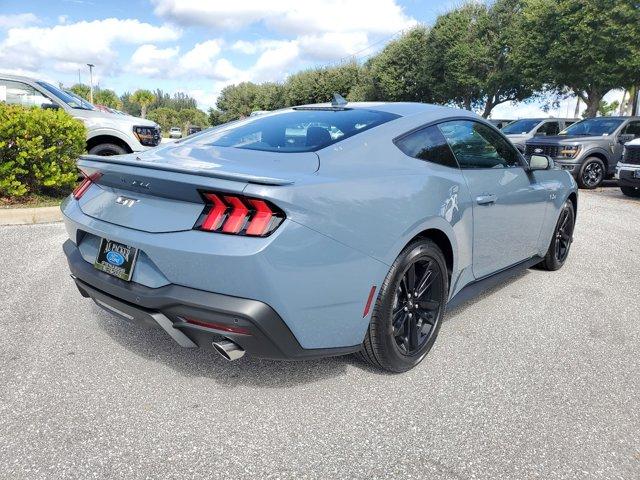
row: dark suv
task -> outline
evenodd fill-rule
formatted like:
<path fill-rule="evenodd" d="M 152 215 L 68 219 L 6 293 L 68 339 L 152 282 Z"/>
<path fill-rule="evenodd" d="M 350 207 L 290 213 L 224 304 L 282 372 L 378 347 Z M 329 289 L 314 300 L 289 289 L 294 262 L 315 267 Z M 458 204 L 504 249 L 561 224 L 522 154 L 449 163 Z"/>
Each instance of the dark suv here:
<path fill-rule="evenodd" d="M 614 175 L 616 166 L 621 159 L 625 143 L 640 137 L 640 117 L 598 117 L 584 120 L 570 126 L 561 132 L 557 136 L 535 137 L 526 142 L 525 156 L 529 157 L 533 154 L 544 154 L 553 158 L 557 166 L 570 172 L 576 179 L 581 188 L 593 189 L 599 186 L 603 180 Z"/>

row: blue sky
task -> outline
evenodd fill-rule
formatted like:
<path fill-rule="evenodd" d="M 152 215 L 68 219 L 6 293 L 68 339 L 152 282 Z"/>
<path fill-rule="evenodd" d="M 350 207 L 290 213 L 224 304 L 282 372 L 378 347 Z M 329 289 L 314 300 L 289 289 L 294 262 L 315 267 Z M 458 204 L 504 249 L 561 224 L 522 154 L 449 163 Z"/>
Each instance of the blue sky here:
<path fill-rule="evenodd" d="M 417 23 L 431 24 L 437 16 L 452 7 L 456 1 L 406 0 L 118 0 L 113 1 L 85 0 L 38 1 L 34 0 L 0 0 L 0 70 L 42 78 L 69 86 L 78 81 L 78 71 L 83 82 L 88 84 L 88 63 L 96 64 L 93 82 L 121 93 L 142 88 L 161 88 L 169 92 L 183 91 L 195 97 L 203 109 L 213 105 L 219 92 L 224 86 L 241 81 L 283 80 L 289 74 L 310 66 L 331 64 L 353 57 L 362 60 L 373 54 L 399 33 Z M 493 116 L 510 118 L 541 114 L 538 103 L 514 106 L 504 104 Z M 562 115 L 573 108 L 565 101 L 555 114 Z"/>

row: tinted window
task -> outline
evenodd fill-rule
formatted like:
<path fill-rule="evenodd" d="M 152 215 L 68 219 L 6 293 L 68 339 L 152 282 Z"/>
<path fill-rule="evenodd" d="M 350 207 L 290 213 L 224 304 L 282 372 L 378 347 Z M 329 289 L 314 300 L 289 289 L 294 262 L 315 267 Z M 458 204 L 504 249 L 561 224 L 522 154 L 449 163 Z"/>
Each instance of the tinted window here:
<path fill-rule="evenodd" d="M 544 134 L 548 136 L 555 135 L 556 135 L 560 132 L 559 123 L 560 122 L 554 121 L 544 123 L 536 132 L 538 134 Z"/>
<path fill-rule="evenodd" d="M 396 144 L 406 155 L 419 159 L 439 164 L 450 167 L 457 168 L 457 163 L 448 145 L 446 140 L 440 131 L 437 126 L 431 126 L 410 134 L 397 141 Z"/>
<path fill-rule="evenodd" d="M 447 122 L 439 125 L 441 131 L 448 142 L 461 168 L 505 168 L 521 166 L 518 154 L 514 147 L 495 130 L 481 123 L 466 120 Z"/>
<path fill-rule="evenodd" d="M 39 81 L 36 83 L 54 95 L 72 108 L 77 109 L 91 109 L 83 107 L 84 100 L 80 100 L 62 90 L 61 90 L 46 82 Z"/>
<path fill-rule="evenodd" d="M 532 119 L 524 119 L 515 121 L 502 128 L 502 132 L 506 134 L 527 134 L 540 123 L 540 120 Z"/>
<path fill-rule="evenodd" d="M 211 145 L 277 152 L 300 152 L 317 150 L 399 117 L 398 115 L 377 111 L 358 109 L 350 109 L 344 110 L 301 108 L 291 111 L 284 111 L 262 116 L 255 116 L 229 125 L 211 132 Z"/>
<path fill-rule="evenodd" d="M 624 128 L 623 133 L 626 134 L 632 134 L 637 137 L 639 137 L 640 135 L 640 121 L 632 121 Z"/>
<path fill-rule="evenodd" d="M 561 132 L 560 135 L 573 135 L 594 136 L 611 135 L 625 120 L 602 117 L 597 118 L 591 118 L 575 123 Z"/>

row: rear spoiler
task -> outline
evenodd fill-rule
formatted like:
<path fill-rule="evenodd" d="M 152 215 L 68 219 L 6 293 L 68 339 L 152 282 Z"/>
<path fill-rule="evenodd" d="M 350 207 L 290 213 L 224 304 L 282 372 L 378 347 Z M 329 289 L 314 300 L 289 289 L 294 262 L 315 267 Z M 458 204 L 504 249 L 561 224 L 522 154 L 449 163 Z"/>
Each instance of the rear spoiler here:
<path fill-rule="evenodd" d="M 121 165 L 127 165 L 140 168 L 146 168 L 200 176 L 216 178 L 247 183 L 277 186 L 291 185 L 295 182 L 290 179 L 279 178 L 273 177 L 217 170 L 214 168 L 209 169 L 205 168 L 184 168 L 177 165 L 158 164 L 153 162 L 145 161 L 137 156 L 132 159 L 131 155 L 121 156 L 101 156 L 88 154 L 80 156 L 77 163 L 80 168 L 84 162 L 103 163 Z"/>

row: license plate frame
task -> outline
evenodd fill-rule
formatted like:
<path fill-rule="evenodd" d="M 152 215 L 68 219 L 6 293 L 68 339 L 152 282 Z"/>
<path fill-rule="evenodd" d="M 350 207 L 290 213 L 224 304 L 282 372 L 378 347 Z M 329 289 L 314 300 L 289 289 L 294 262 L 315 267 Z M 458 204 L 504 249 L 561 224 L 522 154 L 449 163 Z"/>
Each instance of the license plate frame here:
<path fill-rule="evenodd" d="M 127 282 L 131 280 L 138 256 L 139 251 L 137 248 L 129 246 L 125 244 L 104 238 L 102 238 L 94 264 L 94 268 Z"/>

